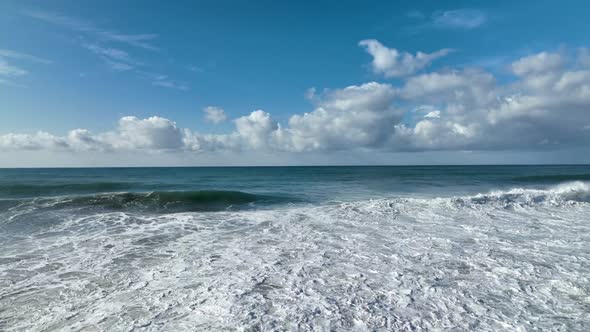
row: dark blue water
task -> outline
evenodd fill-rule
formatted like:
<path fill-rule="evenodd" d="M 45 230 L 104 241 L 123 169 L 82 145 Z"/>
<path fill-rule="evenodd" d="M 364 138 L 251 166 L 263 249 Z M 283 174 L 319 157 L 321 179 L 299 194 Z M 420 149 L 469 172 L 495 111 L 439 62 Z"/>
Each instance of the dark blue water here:
<path fill-rule="evenodd" d="M 242 167 L 156 168 L 82 168 L 28 169 L 0 169 L 0 199 L 30 198 L 58 196 L 91 195 L 101 193 L 123 193 L 221 191 L 226 191 L 282 197 L 286 200 L 316 202 L 331 200 L 343 200 L 412 195 L 448 196 L 471 194 L 514 187 L 541 187 L 562 182 L 590 180 L 590 166 L 577 165 L 573 166 L 378 166 L 344 167 Z"/>

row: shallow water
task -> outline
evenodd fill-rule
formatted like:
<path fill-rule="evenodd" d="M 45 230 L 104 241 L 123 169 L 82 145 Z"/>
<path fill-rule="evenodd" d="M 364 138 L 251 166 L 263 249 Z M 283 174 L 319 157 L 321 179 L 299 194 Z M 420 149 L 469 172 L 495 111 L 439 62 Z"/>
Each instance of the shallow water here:
<path fill-rule="evenodd" d="M 590 185 L 586 182 L 589 166 L 456 167 L 389 167 L 184 169 L 0 170 L 0 330 L 14 331 L 29 330 L 380 330 L 423 331 L 438 330 L 505 330 L 588 331 L 590 323 Z"/>

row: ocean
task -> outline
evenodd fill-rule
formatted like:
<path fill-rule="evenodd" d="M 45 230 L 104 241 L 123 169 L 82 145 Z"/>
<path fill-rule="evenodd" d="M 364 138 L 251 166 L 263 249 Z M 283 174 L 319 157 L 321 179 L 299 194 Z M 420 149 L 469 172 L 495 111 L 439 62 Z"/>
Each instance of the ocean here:
<path fill-rule="evenodd" d="M 41 169 L 0 169 L 0 331 L 178 331 L 182 330 L 293 331 L 590 331 L 590 166 L 381 166 L 377 167 L 261 167 Z"/>

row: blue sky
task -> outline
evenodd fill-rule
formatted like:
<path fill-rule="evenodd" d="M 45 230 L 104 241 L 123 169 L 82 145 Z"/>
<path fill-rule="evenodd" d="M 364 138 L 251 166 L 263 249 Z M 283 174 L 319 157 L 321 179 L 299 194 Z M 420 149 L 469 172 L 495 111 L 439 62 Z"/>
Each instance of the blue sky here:
<path fill-rule="evenodd" d="M 589 162 L 580 151 L 586 151 L 590 120 L 586 94 L 587 39 L 589 3 L 582 1 L 409 1 L 402 2 L 328 1 L 174 1 L 9 1 L 0 2 L 0 147 L 3 151 L 0 166 L 170 164 L 444 163 L 533 162 Z M 554 100 L 564 98 L 560 107 L 539 101 L 550 90 Z M 430 91 L 415 92 L 430 84 L 448 84 Z M 505 108 L 531 103 L 527 110 Z M 217 114 L 208 119 L 205 108 Z"/>

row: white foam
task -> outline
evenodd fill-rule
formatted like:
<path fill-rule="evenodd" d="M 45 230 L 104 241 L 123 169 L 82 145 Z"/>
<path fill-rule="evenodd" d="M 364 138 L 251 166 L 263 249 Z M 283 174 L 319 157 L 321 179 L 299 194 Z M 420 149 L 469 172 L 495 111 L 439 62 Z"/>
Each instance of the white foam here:
<path fill-rule="evenodd" d="M 590 206 L 587 202 L 588 184 L 575 182 L 543 190 L 515 189 L 459 198 L 411 198 L 383 199 L 317 206 L 291 206 L 272 210 L 144 215 L 109 213 L 66 218 L 34 230 L 29 236 L 4 242 L 0 265 L 0 329 L 9 331 L 54 329 L 143 330 L 219 330 L 223 329 L 298 330 L 484 330 L 552 330 L 585 331 L 589 323 L 590 229 Z"/>
<path fill-rule="evenodd" d="M 561 184 L 544 190 L 536 189 L 515 188 L 507 191 L 495 191 L 488 194 L 479 194 L 475 196 L 466 198 L 472 202 L 484 204 L 487 203 L 500 203 L 527 206 L 538 204 L 547 204 L 556 205 L 569 204 L 577 202 L 590 202 L 590 184 L 578 181 Z"/>

